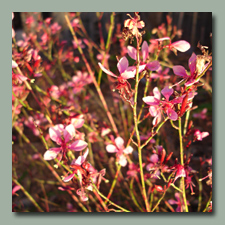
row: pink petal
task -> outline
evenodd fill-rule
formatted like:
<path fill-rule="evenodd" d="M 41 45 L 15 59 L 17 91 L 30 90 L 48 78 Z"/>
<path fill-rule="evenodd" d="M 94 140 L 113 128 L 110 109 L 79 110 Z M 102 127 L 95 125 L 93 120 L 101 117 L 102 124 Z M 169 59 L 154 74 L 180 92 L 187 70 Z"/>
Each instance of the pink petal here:
<path fill-rule="evenodd" d="M 122 72 L 120 76 L 124 79 L 127 79 L 125 80 L 132 78 L 134 78 L 136 73 L 136 67 L 134 66 L 130 66 L 132 67 L 128 67 L 123 73 Z"/>
<path fill-rule="evenodd" d="M 150 158 L 150 161 L 153 163 L 157 163 L 159 159 L 158 155 L 156 154 L 152 154 Z"/>
<path fill-rule="evenodd" d="M 130 146 L 129 146 L 122 151 L 126 154 L 131 154 L 133 152 L 133 148 Z"/>
<path fill-rule="evenodd" d="M 175 48 L 176 49 L 181 52 L 185 52 L 190 49 L 190 45 L 187 41 L 181 40 L 179 41 L 177 41 L 171 44 L 171 46 Z"/>
<path fill-rule="evenodd" d="M 117 76 L 115 74 L 108 70 L 104 68 L 102 64 L 100 63 L 98 63 L 99 66 L 105 73 L 109 75 L 117 78 Z"/>
<path fill-rule="evenodd" d="M 83 189 L 84 188 L 81 188 L 76 191 L 77 195 L 79 195 L 82 201 L 87 201 L 88 199 L 87 195 L 86 194 Z"/>
<path fill-rule="evenodd" d="M 72 123 L 74 127 L 77 128 L 81 128 L 82 127 L 84 123 L 84 119 L 82 118 L 72 118 L 71 121 L 71 125 Z"/>
<path fill-rule="evenodd" d="M 73 178 L 75 174 L 73 173 L 68 176 L 63 178 L 64 183 L 65 182 L 68 182 Z"/>
<path fill-rule="evenodd" d="M 168 101 L 169 101 L 169 97 L 173 94 L 173 89 L 171 88 L 168 87 L 170 86 L 167 86 L 164 88 L 163 89 L 161 92 L 166 99 Z"/>
<path fill-rule="evenodd" d="M 15 188 L 12 189 L 12 195 L 16 193 L 17 191 L 21 189 L 21 186 L 17 185 L 13 187 Z"/>
<path fill-rule="evenodd" d="M 12 61 L 12 68 L 14 68 L 18 67 L 18 65 L 13 59 Z"/>
<path fill-rule="evenodd" d="M 64 128 L 63 124 L 60 124 L 56 125 L 54 127 L 50 127 L 49 130 L 49 134 L 50 138 L 58 144 L 60 145 L 62 143 L 61 132 L 63 132 Z"/>
<path fill-rule="evenodd" d="M 189 64 L 188 62 L 191 74 L 195 74 L 194 73 L 196 69 L 196 58 L 197 58 L 195 54 L 196 53 L 192 53 L 191 57 L 189 59 Z"/>
<path fill-rule="evenodd" d="M 64 139 L 66 143 L 72 139 L 75 135 L 75 129 L 73 125 L 71 124 L 67 126 L 66 125 L 66 129 L 65 127 L 63 134 L 64 134 Z"/>
<path fill-rule="evenodd" d="M 143 97 L 142 99 L 146 104 L 151 105 L 159 105 L 159 100 L 156 98 L 152 96 L 145 96 L 147 97 Z"/>
<path fill-rule="evenodd" d="M 132 59 L 136 60 L 137 58 L 137 50 L 132 46 L 127 46 L 128 54 Z"/>
<path fill-rule="evenodd" d="M 139 68 L 139 73 L 140 73 L 146 69 L 146 64 L 142 64 L 144 65 L 140 65 Z"/>
<path fill-rule="evenodd" d="M 145 40 L 142 45 L 142 50 L 141 48 L 143 59 L 144 63 L 145 61 L 148 57 L 149 52 L 148 49 L 148 44 Z"/>
<path fill-rule="evenodd" d="M 157 116 L 158 112 L 158 106 L 150 106 L 149 109 L 149 111 L 152 117 L 153 115 L 153 117 Z"/>
<path fill-rule="evenodd" d="M 82 140 L 78 140 L 72 143 L 73 144 L 68 145 L 68 148 L 74 151 L 80 151 L 86 148 L 88 144 L 84 141 Z"/>
<path fill-rule="evenodd" d="M 128 68 L 129 64 L 129 63 L 126 57 L 122 57 L 117 64 L 117 67 L 121 75 L 121 73 L 122 73 Z"/>
<path fill-rule="evenodd" d="M 173 109 L 169 108 L 167 110 L 167 114 L 170 119 L 174 121 L 176 121 L 178 119 L 178 115 L 177 114 Z"/>
<path fill-rule="evenodd" d="M 60 152 L 61 150 L 61 148 L 51 148 L 45 152 L 43 158 L 44 156 L 44 160 L 50 160 L 55 159 Z"/>
<path fill-rule="evenodd" d="M 153 119 L 152 123 L 154 126 L 158 124 L 161 120 L 161 115 L 159 112 L 156 117 Z"/>
<path fill-rule="evenodd" d="M 161 96 L 161 94 L 158 88 L 159 87 L 155 87 L 153 90 L 154 97 L 159 100 L 160 100 Z"/>
<path fill-rule="evenodd" d="M 80 165 L 86 160 L 89 150 L 90 149 L 87 149 L 84 154 L 85 155 L 80 156 L 74 161 L 72 161 L 74 162 L 70 164 Z"/>
<path fill-rule="evenodd" d="M 182 66 L 177 65 L 179 66 L 174 66 L 173 69 L 174 74 L 180 76 L 184 78 L 188 78 L 188 76 L 184 67 Z"/>
<path fill-rule="evenodd" d="M 125 167 L 127 165 L 127 161 L 125 156 L 124 155 L 120 155 L 119 158 L 119 162 L 118 163 L 123 167 Z"/>
<path fill-rule="evenodd" d="M 160 67 L 160 65 L 158 61 L 153 61 L 149 63 L 145 66 L 149 69 L 149 70 L 154 71 L 158 70 Z"/>
<path fill-rule="evenodd" d="M 170 37 L 165 37 L 156 39 L 155 40 L 159 41 L 170 40 Z"/>
<path fill-rule="evenodd" d="M 118 151 L 115 145 L 110 144 L 106 146 L 106 151 L 110 153 L 114 153 L 118 152 Z"/>
<path fill-rule="evenodd" d="M 119 149 L 123 149 L 124 147 L 124 141 L 121 137 L 117 137 L 115 140 L 116 145 Z"/>

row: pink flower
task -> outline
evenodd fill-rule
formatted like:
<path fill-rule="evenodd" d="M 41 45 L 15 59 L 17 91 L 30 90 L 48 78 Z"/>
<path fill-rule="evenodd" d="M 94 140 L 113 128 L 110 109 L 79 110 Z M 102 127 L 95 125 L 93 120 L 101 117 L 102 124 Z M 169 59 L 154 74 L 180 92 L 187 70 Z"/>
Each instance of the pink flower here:
<path fill-rule="evenodd" d="M 114 144 L 108 144 L 106 147 L 106 151 L 110 153 L 116 153 L 118 163 L 122 166 L 125 167 L 127 164 L 127 160 L 125 156 L 127 154 L 131 154 L 133 150 L 134 149 L 130 146 L 129 146 L 125 148 L 124 145 L 124 141 L 121 137 L 117 137 L 114 141 Z"/>
<path fill-rule="evenodd" d="M 195 118 L 206 119 L 207 115 L 206 116 L 207 110 L 207 108 L 205 108 L 199 113 L 194 113 L 193 116 Z"/>
<path fill-rule="evenodd" d="M 86 160 L 88 153 L 88 148 L 83 155 L 78 157 L 77 159 L 73 160 L 70 166 L 73 171 L 69 176 L 63 178 L 64 183 L 65 182 L 68 182 L 77 174 L 79 180 L 80 188 L 76 191 L 77 195 L 79 195 L 82 201 L 87 201 L 88 199 L 88 197 L 86 193 L 86 190 L 88 190 L 92 191 L 93 189 L 93 183 L 95 183 L 98 189 L 102 179 L 106 179 L 102 177 L 105 175 L 105 169 L 102 170 L 98 172 L 91 164 L 86 161 Z"/>
<path fill-rule="evenodd" d="M 103 71 L 107 74 L 113 77 L 118 78 L 118 80 L 126 80 L 132 78 L 134 78 L 136 73 L 136 67 L 134 66 L 130 66 L 129 68 L 129 63 L 126 57 L 122 57 L 117 64 L 117 67 L 119 71 L 120 75 L 118 76 L 117 76 L 112 72 L 108 70 L 100 63 L 98 63 L 98 64 Z M 140 71 L 138 72 L 142 72 L 144 69 L 144 68 L 140 66 L 139 69 Z"/>
<path fill-rule="evenodd" d="M 201 131 L 197 129 L 194 131 L 194 135 L 196 139 L 196 140 L 201 141 L 202 141 L 202 139 L 210 135 L 209 134 L 208 132 L 199 132 Z"/>
<path fill-rule="evenodd" d="M 66 153 L 69 149 L 75 151 L 80 151 L 87 147 L 87 143 L 85 141 L 81 140 L 77 140 L 73 142 L 74 137 L 76 132 L 74 126 L 71 124 L 65 127 L 64 126 L 63 124 L 58 124 L 53 127 L 49 128 L 49 133 L 51 140 L 52 140 L 57 143 L 61 147 L 56 147 L 48 149 L 45 153 L 44 155 L 44 159 L 46 160 L 50 160 L 55 159 L 60 152 L 62 152 L 62 156 L 59 159 L 59 161 L 63 159 L 62 158 L 66 159 Z"/>
<path fill-rule="evenodd" d="M 129 15 L 131 14 L 126 14 L 131 18 L 124 21 L 124 27 L 126 27 L 130 30 L 133 35 L 137 37 L 138 35 L 139 37 L 140 33 L 138 29 L 142 29 L 145 25 L 146 24 L 142 21 L 140 21 L 140 17 L 139 17 L 138 13 L 135 13 L 135 17 L 134 18 Z"/>
<path fill-rule="evenodd" d="M 162 112 L 164 111 L 171 120 L 175 121 L 178 119 L 178 115 L 174 110 L 174 104 L 180 103 L 182 102 L 182 98 L 176 98 L 172 100 L 169 100 L 170 97 L 173 93 L 173 89 L 167 86 L 160 92 L 164 95 L 165 99 L 166 100 L 160 100 L 161 96 L 161 95 L 157 87 L 154 88 L 153 91 L 154 96 L 148 96 L 143 98 L 143 100 L 146 104 L 150 105 L 149 110 L 150 114 L 154 117 L 155 117 L 153 121 L 153 125 L 157 125 L 161 120 Z"/>
<path fill-rule="evenodd" d="M 169 200 L 168 201 L 169 204 L 173 205 L 177 205 L 176 212 L 182 212 L 182 204 L 180 200 L 180 194 L 179 193 L 175 193 L 175 196 L 176 200 L 171 199 Z M 189 204 L 189 201 L 187 201 L 187 204 Z"/>
<path fill-rule="evenodd" d="M 142 65 L 140 67 L 142 71 L 143 67 L 145 70 L 145 65 L 149 70 L 153 71 L 157 71 L 155 70 L 159 69 L 160 65 L 158 61 L 153 61 L 149 63 L 146 63 L 149 55 L 149 49 L 148 45 L 146 41 L 144 41 L 141 48 L 142 60 L 140 64 Z M 128 54 L 132 59 L 137 60 L 137 50 L 132 46 L 128 46 L 127 48 L 128 50 Z"/>
<path fill-rule="evenodd" d="M 166 40 L 169 40 L 170 44 L 169 42 L 169 45 L 163 46 L 163 48 L 167 48 L 167 46 L 170 50 L 174 50 L 174 49 L 179 51 L 181 52 L 185 52 L 190 49 L 190 45 L 187 41 L 181 40 L 177 41 L 173 43 L 171 43 L 171 41 L 170 37 L 165 37 L 157 39 L 156 38 L 157 41 L 162 42 Z"/>
<path fill-rule="evenodd" d="M 184 67 L 179 65 L 178 66 L 174 66 L 173 69 L 174 74 L 179 76 L 183 78 L 185 80 L 186 80 L 185 86 L 189 86 L 197 82 L 198 82 L 199 79 L 197 79 L 196 66 L 196 61 L 197 57 L 194 52 L 190 58 L 189 59 L 189 63 L 188 61 L 190 71 L 190 75 L 188 75 Z"/>
<path fill-rule="evenodd" d="M 157 150 L 158 151 L 154 150 L 153 149 L 153 153 L 150 158 L 150 163 L 146 166 L 146 170 L 150 172 L 150 177 L 153 178 L 159 178 L 160 172 L 160 171 L 164 173 L 165 172 L 169 172 L 170 170 L 167 165 L 166 165 L 169 160 L 171 157 L 173 153 L 170 153 L 166 158 L 166 153 L 165 149 L 161 146 L 156 146 Z"/>
<path fill-rule="evenodd" d="M 52 24 L 51 27 L 51 33 L 54 34 L 60 30 L 61 28 L 61 26 L 56 22 Z"/>
<path fill-rule="evenodd" d="M 79 171 L 80 166 L 85 162 L 89 152 L 89 149 L 87 149 L 83 155 L 78 157 L 78 158 L 72 161 L 70 167 L 74 169 L 73 173 L 68 176 L 64 177 L 63 180 L 65 182 L 69 182 L 75 175 L 77 171 L 78 169 Z"/>

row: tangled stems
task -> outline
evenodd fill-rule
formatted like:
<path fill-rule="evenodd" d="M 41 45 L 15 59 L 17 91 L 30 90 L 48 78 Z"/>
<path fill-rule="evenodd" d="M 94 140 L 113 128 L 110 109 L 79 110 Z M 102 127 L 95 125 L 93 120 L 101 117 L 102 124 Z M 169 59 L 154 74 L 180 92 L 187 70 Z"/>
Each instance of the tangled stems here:
<path fill-rule="evenodd" d="M 182 133 L 181 117 L 180 116 L 178 121 L 179 127 L 179 131 L 178 129 L 179 133 L 180 149 L 180 154 L 181 166 L 184 166 L 184 160 L 183 156 L 184 156 L 183 148 Z M 187 200 L 186 197 L 185 186 L 185 182 L 184 177 L 181 177 L 181 187 L 183 199 L 185 207 L 185 211 L 188 212 Z"/>
<path fill-rule="evenodd" d="M 39 212 L 44 212 L 44 211 L 38 204 L 35 200 L 24 188 L 15 178 L 12 178 L 12 180 L 16 185 L 20 186 L 20 187 L 23 192 L 34 205 L 37 209 Z"/>
<path fill-rule="evenodd" d="M 92 71 L 88 62 L 84 54 L 82 49 L 79 45 L 77 37 L 71 25 L 67 15 L 65 15 L 65 18 L 68 26 L 72 35 L 74 40 L 76 43 L 78 47 L 78 49 L 81 55 L 84 62 L 89 73 L 92 78 L 92 80 L 98 93 L 103 105 L 109 120 L 116 135 L 119 136 L 119 134 L 116 126 L 112 116 L 111 113 L 110 113 L 107 105 L 101 90 Z"/>

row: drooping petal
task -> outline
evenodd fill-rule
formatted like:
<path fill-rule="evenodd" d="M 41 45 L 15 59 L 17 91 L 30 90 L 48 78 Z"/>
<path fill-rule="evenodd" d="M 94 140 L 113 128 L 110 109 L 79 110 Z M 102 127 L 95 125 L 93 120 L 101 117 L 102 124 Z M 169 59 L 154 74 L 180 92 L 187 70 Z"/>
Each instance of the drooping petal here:
<path fill-rule="evenodd" d="M 119 158 L 119 162 L 118 163 L 123 167 L 125 167 L 127 164 L 127 160 L 125 156 L 124 155 L 120 155 Z"/>
<path fill-rule="evenodd" d="M 137 59 L 137 50 L 132 46 L 127 46 L 127 48 L 128 52 L 127 52 L 130 57 L 135 60 Z"/>
<path fill-rule="evenodd" d="M 170 86 L 167 86 L 163 88 L 161 92 L 166 99 L 168 102 L 170 97 L 173 93 L 173 89 L 171 88 L 168 87 Z"/>
<path fill-rule="evenodd" d="M 122 151 L 126 154 L 131 154 L 133 152 L 133 148 L 130 146 L 129 146 Z"/>
<path fill-rule="evenodd" d="M 90 149 L 87 149 L 84 154 L 85 155 L 80 156 L 74 161 L 70 164 L 79 165 L 80 165 L 86 160 L 89 150 Z"/>
<path fill-rule="evenodd" d="M 146 65 L 146 66 L 149 70 L 154 71 L 158 70 L 160 67 L 160 65 L 158 61 L 156 60 L 157 61 L 153 61 L 147 64 Z"/>
<path fill-rule="evenodd" d="M 53 126 L 55 127 L 50 127 L 49 129 L 49 133 L 51 140 L 55 141 L 56 143 L 60 145 L 62 142 L 61 133 L 63 132 L 64 128 L 63 124 L 59 124 L 57 125 Z"/>
<path fill-rule="evenodd" d="M 123 149 L 124 147 L 124 141 L 121 137 L 117 137 L 115 140 L 116 145 L 118 148 L 119 149 Z"/>
<path fill-rule="evenodd" d="M 188 78 L 188 76 L 184 67 L 179 65 L 178 66 L 174 66 L 173 69 L 174 74 L 180 76 L 184 78 Z"/>
<path fill-rule="evenodd" d="M 63 178 L 64 183 L 65 182 L 68 182 L 73 178 L 75 174 L 73 173 L 68 176 Z"/>
<path fill-rule="evenodd" d="M 126 57 L 125 56 L 121 58 L 117 64 L 117 67 L 121 75 L 128 67 L 129 65 L 129 63 Z"/>
<path fill-rule="evenodd" d="M 170 119 L 174 121 L 176 121 L 178 119 L 178 115 L 173 109 L 169 108 L 167 110 L 167 114 L 169 118 Z"/>
<path fill-rule="evenodd" d="M 118 152 L 118 151 L 115 145 L 110 144 L 106 146 L 106 151 L 110 153 L 114 153 Z"/>
<path fill-rule="evenodd" d="M 142 45 L 142 50 L 141 48 L 143 60 L 145 63 L 145 61 L 148 57 L 149 52 L 148 49 L 148 44 L 145 40 Z"/>
<path fill-rule="evenodd" d="M 191 57 L 189 58 L 189 62 L 188 62 L 191 74 L 192 75 L 193 75 L 196 69 L 196 58 L 197 58 L 195 54 L 196 53 L 192 53 Z"/>
<path fill-rule="evenodd" d="M 50 160 L 55 159 L 60 152 L 61 150 L 61 148 L 51 148 L 45 152 L 43 158 L 44 156 L 44 160 Z"/>
<path fill-rule="evenodd" d="M 88 144 L 84 141 L 82 140 L 78 140 L 74 142 L 73 143 L 68 145 L 68 148 L 74 151 L 80 151 L 86 148 Z"/>
<path fill-rule="evenodd" d="M 71 124 L 67 126 L 66 125 L 66 129 L 65 127 L 63 134 L 64 134 L 64 139 L 66 143 L 72 139 L 75 135 L 75 129 L 73 125 Z"/>
<path fill-rule="evenodd" d="M 109 75 L 117 78 L 117 76 L 113 73 L 105 68 L 103 66 L 101 63 L 98 63 L 99 67 L 107 74 Z"/>
<path fill-rule="evenodd" d="M 145 96 L 147 97 L 143 97 L 142 99 L 146 104 L 151 105 L 159 105 L 159 99 L 156 98 L 152 96 Z"/>
<path fill-rule="evenodd" d="M 175 48 L 176 49 L 181 52 L 185 52 L 190 49 L 190 45 L 187 41 L 181 40 L 179 41 L 177 41 L 171 44 L 171 46 Z"/>

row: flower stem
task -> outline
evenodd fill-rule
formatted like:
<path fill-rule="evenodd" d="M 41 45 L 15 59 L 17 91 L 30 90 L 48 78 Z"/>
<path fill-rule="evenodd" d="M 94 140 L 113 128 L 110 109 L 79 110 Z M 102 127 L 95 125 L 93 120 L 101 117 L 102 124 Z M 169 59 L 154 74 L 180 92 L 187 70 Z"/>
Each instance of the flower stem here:
<path fill-rule="evenodd" d="M 79 45 L 77 37 L 72 27 L 68 17 L 69 16 L 65 15 L 65 18 L 68 26 L 72 35 L 74 40 L 78 46 L 78 49 L 80 53 L 88 71 L 91 77 L 97 91 L 103 105 L 109 120 L 116 135 L 119 136 L 119 134 L 116 126 L 112 116 L 110 112 L 109 111 L 108 107 L 105 100 L 100 88 L 97 82 L 93 72 L 84 54 L 82 49 Z"/>
<path fill-rule="evenodd" d="M 180 116 L 178 121 L 179 127 L 179 133 L 180 149 L 180 154 L 181 166 L 184 166 L 184 157 L 183 159 L 184 154 L 183 150 L 183 146 L 182 131 L 181 119 Z M 187 200 L 186 197 L 185 186 L 185 182 L 184 177 L 181 177 L 181 187 L 180 189 L 182 190 L 182 194 L 185 207 L 185 211 L 188 212 Z"/>
<path fill-rule="evenodd" d="M 95 185 L 96 184 L 92 184 L 95 189 L 100 196 L 104 199 L 106 200 L 112 205 L 120 209 L 125 212 L 129 212 L 131 211 L 127 210 L 120 206 L 116 204 L 111 201 L 101 193 Z"/>

